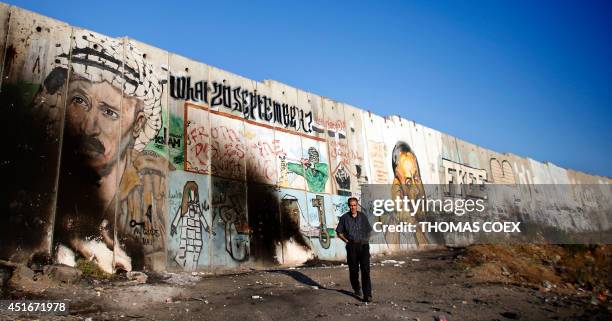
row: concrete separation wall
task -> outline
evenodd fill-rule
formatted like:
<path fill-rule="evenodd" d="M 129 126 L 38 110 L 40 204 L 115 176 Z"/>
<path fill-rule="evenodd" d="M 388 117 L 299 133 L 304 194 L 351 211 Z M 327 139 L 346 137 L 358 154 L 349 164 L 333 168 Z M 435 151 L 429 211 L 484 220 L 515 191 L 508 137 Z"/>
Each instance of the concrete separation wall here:
<path fill-rule="evenodd" d="M 361 184 L 408 184 L 420 196 L 435 197 L 448 193 L 451 186 L 480 186 L 484 184 L 521 184 L 514 189 L 488 197 L 498 210 L 531 222 L 571 231 L 608 231 L 610 227 L 610 178 L 593 176 L 510 154 L 500 154 L 396 116 L 383 118 L 370 112 L 271 80 L 259 82 L 126 38 L 112 38 L 0 3 L 1 100 L 2 134 L 10 142 L 4 146 L 0 168 L 4 180 L 1 191 L 3 220 L 0 229 L 0 258 L 20 261 L 51 258 L 71 266 L 79 259 L 95 260 L 102 269 L 112 274 L 116 269 L 183 270 L 211 270 L 299 264 L 311 259 L 344 260 L 344 244 L 334 235 L 339 216 L 348 210 L 347 199 L 352 196 L 361 197 Z M 395 246 L 373 245 L 373 253 L 412 249 L 430 241 L 430 235 L 412 235 L 412 241 Z M 541 184 L 575 184 L 571 200 L 541 188 Z M 471 242 L 451 235 L 444 242 L 455 244 Z M 393 153 L 407 162 L 394 168 Z M 424 184 L 439 184 L 439 189 L 422 188 Z"/>

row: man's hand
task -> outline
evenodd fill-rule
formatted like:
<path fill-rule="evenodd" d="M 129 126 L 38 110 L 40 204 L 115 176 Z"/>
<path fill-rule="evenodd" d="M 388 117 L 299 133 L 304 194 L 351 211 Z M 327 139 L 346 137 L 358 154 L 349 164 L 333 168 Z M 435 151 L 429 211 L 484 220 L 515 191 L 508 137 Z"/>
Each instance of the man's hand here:
<path fill-rule="evenodd" d="M 348 244 L 349 242 L 349 241 L 345 236 L 343 233 L 338 233 L 338 237 L 343 241 Z"/>

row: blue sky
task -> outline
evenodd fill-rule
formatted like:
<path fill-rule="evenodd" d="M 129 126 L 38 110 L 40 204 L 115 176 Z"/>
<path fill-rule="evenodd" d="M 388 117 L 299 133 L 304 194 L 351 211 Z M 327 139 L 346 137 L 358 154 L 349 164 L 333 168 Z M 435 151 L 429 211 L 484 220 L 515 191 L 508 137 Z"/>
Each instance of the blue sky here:
<path fill-rule="evenodd" d="M 398 115 L 498 152 L 507 152 L 594 174 L 612 176 L 612 1 L 259 1 L 65 1 L 7 1 L 12 4 L 82 27 L 112 36 L 128 36 L 163 49 L 257 80 L 272 79 L 371 111 L 380 115 Z"/>

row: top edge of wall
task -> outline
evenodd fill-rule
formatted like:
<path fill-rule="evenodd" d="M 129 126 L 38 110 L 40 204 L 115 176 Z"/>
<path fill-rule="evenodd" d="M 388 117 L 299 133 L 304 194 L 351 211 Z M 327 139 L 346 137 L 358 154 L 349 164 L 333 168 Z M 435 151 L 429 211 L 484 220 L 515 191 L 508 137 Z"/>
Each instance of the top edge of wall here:
<path fill-rule="evenodd" d="M 427 126 L 397 115 L 393 115 L 381 116 L 371 111 L 359 107 L 344 103 L 340 101 L 289 85 L 279 81 L 271 79 L 257 80 L 253 80 L 240 75 L 193 59 L 143 42 L 128 36 L 118 37 L 113 37 L 101 34 L 108 37 L 119 39 L 123 38 L 137 42 L 142 44 L 168 53 L 169 56 L 178 56 L 189 61 L 205 65 L 231 75 L 237 77 L 260 84 L 267 85 L 271 83 L 276 83 L 286 87 L 325 99 L 329 100 L 333 103 L 347 105 L 360 110 L 364 113 L 367 112 L 370 116 L 374 115 L 382 118 L 386 121 L 394 121 L 396 118 L 400 123 L 406 121 L 423 127 L 441 133 L 487 150 L 489 149 L 454 136 L 447 133 Z M 513 156 L 528 161 L 532 161 L 549 167 L 551 166 L 568 171 L 594 177 L 602 178 L 612 182 L 612 177 L 587 173 L 582 171 L 561 167 L 547 161 L 542 162 L 526 156 L 525 157 L 507 152 L 502 153 L 491 150 L 493 152 L 508 156 Z M 90 29 L 73 25 L 52 17 L 50 17 L 13 5 L 2 2 L 0 4 L 4 4 L 11 14 L 16 11 L 22 11 L 43 18 L 51 20 L 64 25 L 85 30 L 90 30 Z"/>

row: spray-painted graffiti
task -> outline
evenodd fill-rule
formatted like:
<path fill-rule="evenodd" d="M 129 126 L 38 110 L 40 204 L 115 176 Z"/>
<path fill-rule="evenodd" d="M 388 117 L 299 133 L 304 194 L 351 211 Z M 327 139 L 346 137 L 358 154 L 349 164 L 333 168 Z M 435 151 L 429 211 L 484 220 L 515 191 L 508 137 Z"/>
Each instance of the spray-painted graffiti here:
<path fill-rule="evenodd" d="M 288 226 L 299 226 L 300 234 L 308 238 L 313 238 L 318 240 L 323 249 L 329 249 L 331 244 L 331 240 L 335 235 L 332 229 L 328 228 L 326 216 L 326 208 L 325 197 L 322 195 L 311 194 L 308 204 L 300 204 L 300 198 L 296 197 L 295 191 L 288 190 L 281 198 L 281 213 L 284 213 L 283 218 Z M 316 216 L 309 218 L 307 210 L 316 212 Z M 303 198 L 301 202 L 307 202 Z"/>
<path fill-rule="evenodd" d="M 210 113 L 210 119 L 211 123 L 210 138 L 211 174 L 223 177 L 244 180 L 246 175 L 245 170 L 246 145 L 242 127 L 243 125 L 241 121 Z"/>
<path fill-rule="evenodd" d="M 496 158 L 491 158 L 490 161 L 491 174 L 493 182 L 499 184 L 514 184 L 516 183 L 512 166 L 508 160 L 501 160 L 501 161 Z"/>
<path fill-rule="evenodd" d="M 287 166 L 288 170 L 299 175 L 304 177 L 308 185 L 308 191 L 320 193 L 325 191 L 325 187 L 329 174 L 329 165 L 320 161 L 319 151 L 314 147 L 310 147 L 308 150 L 308 159 L 301 159 L 301 163 L 288 163 Z"/>
<path fill-rule="evenodd" d="M 207 213 L 210 207 L 206 200 L 200 203 L 200 194 L 198 186 L 195 181 L 188 181 L 185 185 L 182 193 L 181 202 L 176 211 L 170 227 L 170 235 L 174 237 L 180 230 L 179 237 L 179 243 L 177 253 L 174 259 L 177 264 L 188 270 L 194 270 L 197 268 L 199 259 L 204 243 L 203 238 L 204 232 L 209 233 L 213 233 L 206 219 Z"/>
<path fill-rule="evenodd" d="M 209 122 L 209 111 L 205 108 L 201 108 L 189 105 L 185 105 L 187 118 L 185 135 L 186 139 L 186 143 L 187 157 L 185 161 L 185 170 L 203 174 L 210 174 L 211 140 L 210 142 L 211 132 Z"/>
<path fill-rule="evenodd" d="M 385 160 L 386 154 L 386 149 L 385 144 L 381 142 L 369 141 L 368 144 L 368 154 L 373 172 L 373 183 L 377 183 L 382 184 L 388 183 L 389 177 L 388 165 Z"/>
<path fill-rule="evenodd" d="M 336 183 L 337 195 L 350 196 L 351 194 L 351 176 L 347 167 L 344 163 L 340 162 L 334 172 L 334 178 Z"/>
<path fill-rule="evenodd" d="M 425 193 L 423 185 L 419 166 L 417 158 L 413 151 L 407 143 L 400 141 L 396 143 L 392 152 L 392 162 L 391 166 L 394 176 L 391 199 L 406 199 L 410 200 L 425 199 Z M 421 218 L 422 214 L 420 208 L 414 216 L 404 211 L 397 212 L 395 216 L 401 222 L 416 224 L 416 219 Z M 415 240 L 418 245 L 426 244 L 427 240 L 421 229 L 417 229 L 415 236 Z M 386 238 L 391 238 L 390 244 L 399 244 L 397 237 L 399 237 L 399 233 L 389 233 Z"/>
<path fill-rule="evenodd" d="M 245 203 L 246 192 L 243 183 L 216 178 L 212 180 L 213 195 L 212 193 L 213 224 L 222 226 L 225 252 L 234 260 L 240 262 L 246 261 L 249 257 L 249 239 L 250 229 L 248 224 Z"/>
<path fill-rule="evenodd" d="M 442 166 L 444 169 L 444 182 L 446 195 L 452 196 L 460 194 L 475 197 L 482 197 L 483 193 L 484 185 L 487 181 L 487 170 L 475 168 L 451 161 L 447 159 L 442 159 Z"/>
<path fill-rule="evenodd" d="M 609 179 L 565 170 L 556 166 L 514 156 L 493 153 L 399 118 L 383 118 L 303 91 L 239 78 L 230 74 L 127 39 L 114 39 L 48 19 L 14 7 L 0 5 L 0 26 L 3 57 L 0 99 L 0 114 L 6 122 L 0 128 L 0 136 L 12 138 L 3 148 L 0 175 L 6 183 L 0 192 L 0 212 L 5 216 L 0 227 L 0 258 L 24 262 L 52 254 L 57 262 L 75 266 L 80 259 L 94 261 L 105 272 L 136 269 L 159 270 L 175 267 L 186 269 L 233 268 L 248 262 L 270 264 L 313 257 L 342 260 L 342 243 L 335 237 L 333 228 L 339 216 L 348 210 L 346 200 L 349 195 L 364 198 L 359 183 L 393 184 L 378 198 L 425 198 L 421 176 L 446 187 L 427 189 L 429 198 L 485 197 L 498 213 L 569 230 L 596 232 L 608 231 Z M 421 211 L 413 217 L 391 212 L 375 219 L 391 224 L 422 219 Z M 548 191 L 540 184 L 593 184 L 593 186 L 573 186 L 569 196 L 561 198 L 563 186 Z M 488 183 L 521 184 L 517 188 L 502 187 L 504 192 L 487 194 Z M 388 235 L 377 235 L 381 242 L 405 244 L 411 233 L 402 233 L 398 242 Z M 168 74 L 170 69 L 184 74 L 211 80 L 199 81 Z M 364 191 L 366 209 L 372 210 L 372 191 Z M 427 243 L 427 235 L 414 234 L 417 244 Z"/>
<path fill-rule="evenodd" d="M 67 93 L 67 103 L 56 224 L 56 240 L 87 258 L 108 256 L 106 251 L 114 248 L 118 251 L 114 240 L 106 235 L 101 237 L 107 248 L 87 246 L 87 239 L 99 237 L 101 222 L 109 222 L 105 228 L 111 236 L 116 220 L 118 245 L 128 253 L 124 261 L 114 260 L 124 269 L 146 265 L 153 268 L 156 262 L 164 262 L 165 248 L 165 175 L 169 166 L 166 160 L 152 151 L 143 151 L 149 142 L 153 140 L 162 126 L 162 110 L 161 103 L 162 85 L 152 65 L 146 61 L 132 43 L 126 43 L 78 29 L 75 35 L 70 55 L 59 54 L 54 61 L 55 66 L 45 83 L 60 81 L 71 72 Z M 113 267 L 100 258 L 99 263 L 106 270 L 112 273 Z M 119 204 L 118 213 L 114 204 Z"/>
<path fill-rule="evenodd" d="M 278 179 L 276 159 L 286 154 L 281 147 L 280 141 L 274 138 L 274 130 L 254 125 L 248 124 L 245 127 L 245 134 L 247 142 L 247 157 L 246 161 L 247 171 L 247 180 L 251 182 L 260 182 L 275 185 Z"/>
<path fill-rule="evenodd" d="M 319 236 L 319 240 L 322 247 L 326 249 L 330 247 L 331 242 L 331 238 L 329 233 L 327 227 L 325 216 L 325 205 L 323 196 L 318 195 L 311 200 L 313 207 L 317 209 L 320 226 L 319 227 L 320 232 Z"/>
<path fill-rule="evenodd" d="M 210 84 L 206 81 L 195 81 L 192 87 L 191 77 L 177 76 L 170 75 L 170 94 L 173 98 L 210 104 L 211 108 L 222 106 L 229 110 L 242 112 L 245 119 L 258 120 L 280 124 L 282 126 L 307 133 L 312 132 L 312 125 L 313 119 L 312 112 L 306 112 L 301 108 L 278 102 L 269 97 L 251 91 L 240 87 L 233 87 L 214 81 Z"/>

